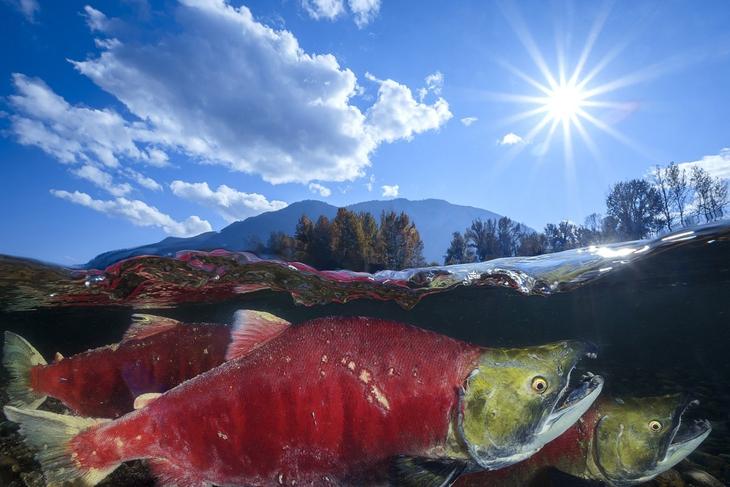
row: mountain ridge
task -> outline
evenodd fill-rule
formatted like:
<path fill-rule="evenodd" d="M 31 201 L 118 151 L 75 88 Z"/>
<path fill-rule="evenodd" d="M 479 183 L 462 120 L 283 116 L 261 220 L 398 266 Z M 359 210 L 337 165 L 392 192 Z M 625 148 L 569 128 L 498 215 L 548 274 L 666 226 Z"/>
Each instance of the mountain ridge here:
<path fill-rule="evenodd" d="M 290 235 L 294 233 L 297 221 L 303 213 L 315 221 L 321 214 L 332 220 L 336 214 L 338 207 L 322 201 L 309 199 L 293 203 L 282 209 L 268 212 L 234 222 L 218 231 L 207 232 L 193 237 L 168 237 L 155 243 L 124 249 L 113 250 L 102 253 L 90 260 L 84 267 L 102 269 L 114 263 L 134 256 L 145 255 L 171 256 L 181 250 L 202 250 L 206 251 L 221 249 L 236 251 L 251 250 L 259 243 L 266 242 L 271 232 L 280 231 Z M 427 262 L 433 261 L 442 262 L 444 254 L 449 244 L 453 232 L 462 231 L 476 218 L 497 220 L 503 216 L 494 212 L 471 206 L 454 204 L 442 199 L 409 200 L 404 197 L 386 200 L 371 200 L 344 206 L 348 209 L 357 212 L 369 212 L 378 218 L 383 211 L 405 212 L 411 217 L 419 231 L 424 244 L 424 256 Z"/>

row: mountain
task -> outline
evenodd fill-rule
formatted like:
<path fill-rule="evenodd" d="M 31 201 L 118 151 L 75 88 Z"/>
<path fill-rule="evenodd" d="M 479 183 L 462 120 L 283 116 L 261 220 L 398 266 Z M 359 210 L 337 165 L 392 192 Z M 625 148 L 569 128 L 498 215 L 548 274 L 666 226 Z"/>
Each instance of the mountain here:
<path fill-rule="evenodd" d="M 290 205 L 280 210 L 265 213 L 233 223 L 218 232 L 207 232 L 191 238 L 169 237 L 159 242 L 129 249 L 117 250 L 102 253 L 87 263 L 84 267 L 102 269 L 113 263 L 130 257 L 142 255 L 173 255 L 180 250 L 205 250 L 224 249 L 236 251 L 249 250 L 255 247 L 256 242 L 266 242 L 271 232 L 280 231 L 290 235 L 293 234 L 298 220 L 302 214 L 307 214 L 313 221 L 322 214 L 331 219 L 336 215 L 337 207 L 315 200 L 304 200 Z M 382 211 L 406 212 L 416 224 L 424 244 L 424 256 L 427 262 L 435 261 L 441 263 L 454 231 L 463 231 L 475 218 L 488 219 L 499 219 L 501 215 L 479 208 L 452 204 L 444 200 L 432 199 L 413 201 L 402 198 L 388 200 L 375 200 L 348 205 L 348 209 L 359 212 L 369 212 L 378 218 Z"/>

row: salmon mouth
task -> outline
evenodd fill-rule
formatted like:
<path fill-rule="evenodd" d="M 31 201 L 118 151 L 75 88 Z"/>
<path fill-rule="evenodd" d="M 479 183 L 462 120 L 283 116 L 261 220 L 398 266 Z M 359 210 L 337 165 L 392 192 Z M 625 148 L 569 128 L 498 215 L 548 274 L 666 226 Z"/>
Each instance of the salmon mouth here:
<path fill-rule="evenodd" d="M 695 400 L 688 401 L 681 407 L 677 411 L 675 415 L 677 424 L 669 440 L 664 458 L 657 462 L 656 467 L 649 472 L 646 478 L 650 479 L 670 469 L 684 459 L 690 454 L 708 437 L 712 430 L 710 422 L 705 419 L 696 419 L 689 421 L 683 418 L 684 415 L 690 408 L 698 405 L 700 401 Z"/>
<path fill-rule="evenodd" d="M 571 371 L 568 377 L 568 383 L 559 398 L 551 413 L 545 420 L 541 429 L 537 434 L 537 439 L 541 446 L 546 444 L 560 436 L 576 422 L 592 405 L 599 396 L 604 386 L 604 379 L 600 376 L 589 372 L 581 378 L 580 382 L 571 389 L 569 389 Z M 596 358 L 596 353 L 589 352 L 585 355 L 590 358 Z"/>

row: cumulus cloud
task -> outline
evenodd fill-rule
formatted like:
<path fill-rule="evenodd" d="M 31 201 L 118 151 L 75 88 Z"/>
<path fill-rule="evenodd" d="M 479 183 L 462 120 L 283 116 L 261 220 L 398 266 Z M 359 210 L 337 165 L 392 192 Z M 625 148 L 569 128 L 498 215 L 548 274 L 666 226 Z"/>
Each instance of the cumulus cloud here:
<path fill-rule="evenodd" d="M 132 189 L 128 183 L 115 184 L 109 171 L 115 172 L 118 176 L 130 178 L 146 188 L 152 187 L 152 180 L 136 171 L 124 171 L 119 160 L 126 159 L 141 162 L 156 166 L 164 166 L 167 162 L 167 154 L 149 143 L 155 137 L 146 125 L 140 122 L 129 122 L 116 112 L 108 109 L 99 110 L 70 104 L 39 79 L 29 77 L 16 73 L 11 77 L 16 92 L 7 98 L 13 112 L 10 116 L 10 130 L 20 144 L 36 146 L 62 163 L 70 165 L 72 173 L 89 181 L 115 196 L 125 195 Z"/>
<path fill-rule="evenodd" d="M 312 19 L 318 20 L 323 19 L 332 20 L 344 13 L 345 9 L 343 0 L 302 0 L 302 6 Z"/>
<path fill-rule="evenodd" d="M 146 42 L 124 39 L 132 29 L 119 29 L 118 39 L 99 43 L 101 54 L 85 61 L 72 62 L 77 70 L 122 102 L 139 121 L 127 122 L 112 111 L 70 107 L 61 112 L 76 120 L 102 116 L 108 119 L 102 128 L 118 133 L 119 137 L 103 137 L 101 147 L 92 143 L 97 137 L 61 136 L 47 117 L 31 118 L 37 130 L 43 130 L 44 140 L 23 139 L 70 161 L 92 152 L 110 162 L 124 156 L 156 163 L 155 148 L 181 152 L 202 162 L 222 164 L 233 170 L 257 174 L 270 183 L 353 180 L 364 175 L 371 153 L 381 144 L 437 128 L 451 117 L 447 102 L 441 98 L 432 104 L 418 103 L 409 88 L 390 79 L 382 82 L 375 103 L 365 114 L 349 100 L 357 94 L 357 77 L 331 54 L 309 54 L 302 49 L 291 32 L 272 29 L 256 21 L 247 7 L 235 8 L 222 1 L 210 2 L 183 0 L 176 18 L 179 28 L 151 34 Z M 86 13 L 92 27 L 102 29 L 109 20 L 92 10 Z M 358 12 L 373 11 L 375 2 L 369 11 L 357 3 Z M 216 63 L 210 63 L 210 52 L 216 52 Z M 52 145 L 48 139 L 59 137 Z"/>
<path fill-rule="evenodd" d="M 320 184 L 316 183 L 309 183 L 308 187 L 311 192 L 316 193 L 323 197 L 327 197 L 331 195 L 331 190 L 328 188 Z"/>
<path fill-rule="evenodd" d="M 377 16 L 380 10 L 381 0 L 349 0 L 348 2 L 350 9 L 353 13 L 355 22 L 358 28 L 363 28 Z"/>
<path fill-rule="evenodd" d="M 195 235 L 212 230 L 210 223 L 193 215 L 182 221 L 177 221 L 168 215 L 140 200 L 132 200 L 121 197 L 111 200 L 96 200 L 86 193 L 76 191 L 72 193 L 64 190 L 54 190 L 49 191 L 54 196 L 108 215 L 123 218 L 137 226 L 148 227 L 159 227 L 169 235 L 182 237 Z"/>
<path fill-rule="evenodd" d="M 469 126 L 478 121 L 478 118 L 476 117 L 463 117 L 465 118 L 461 118 L 460 120 L 463 125 L 468 127 Z"/>
<path fill-rule="evenodd" d="M 129 184 L 125 183 L 118 184 L 114 183 L 112 176 L 108 173 L 94 166 L 86 164 L 70 171 L 77 176 L 91 182 L 93 184 L 115 196 L 123 196 L 131 192 L 132 188 Z"/>
<path fill-rule="evenodd" d="M 341 16 L 346 12 L 344 0 L 302 0 L 302 6 L 307 13 L 312 19 L 319 20 L 333 20 Z M 378 15 L 380 8 L 381 0 L 348 0 L 348 5 L 353 17 L 354 21 L 358 28 L 363 28 L 374 19 Z"/>
<path fill-rule="evenodd" d="M 701 167 L 707 171 L 712 176 L 725 179 L 730 179 L 730 148 L 723 148 L 719 154 L 705 156 L 701 159 L 696 161 L 689 161 L 678 164 L 679 167 L 685 169 L 690 172 L 693 166 Z"/>
<path fill-rule="evenodd" d="M 176 180 L 170 184 L 170 188 L 175 195 L 211 208 L 215 210 L 228 222 L 240 220 L 265 212 L 278 210 L 287 206 L 287 202 L 276 200 L 269 200 L 261 194 L 241 192 L 226 185 L 220 185 L 214 192 L 206 182 L 192 183 Z"/>
<path fill-rule="evenodd" d="M 411 140 L 413 135 L 438 128 L 449 120 L 452 116 L 447 101 L 440 97 L 431 105 L 422 103 L 414 98 L 409 88 L 390 79 L 380 80 L 369 74 L 365 74 L 369 79 L 380 84 L 377 99 L 374 105 L 369 108 L 366 114 L 367 118 L 367 128 L 374 140 L 388 142 L 392 142 L 399 139 Z"/>
<path fill-rule="evenodd" d="M 395 184 L 397 185 L 385 185 L 381 186 L 382 192 L 382 196 L 388 198 L 393 198 L 398 197 L 399 193 L 399 185 Z"/>
<path fill-rule="evenodd" d="M 500 145 L 513 145 L 518 144 L 523 142 L 523 138 L 520 136 L 514 133 L 511 132 L 507 134 L 503 136 L 503 137 L 499 142 Z"/>

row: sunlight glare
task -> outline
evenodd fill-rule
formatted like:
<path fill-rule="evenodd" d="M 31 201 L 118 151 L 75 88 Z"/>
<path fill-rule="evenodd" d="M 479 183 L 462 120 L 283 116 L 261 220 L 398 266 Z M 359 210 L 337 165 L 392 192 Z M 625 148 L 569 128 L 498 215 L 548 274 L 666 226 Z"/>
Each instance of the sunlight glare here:
<path fill-rule="evenodd" d="M 582 106 L 585 99 L 585 95 L 578 87 L 573 84 L 562 84 L 552 91 L 545 102 L 546 107 L 548 112 L 554 120 L 560 120 L 563 124 L 567 124 L 579 111 Z"/>

